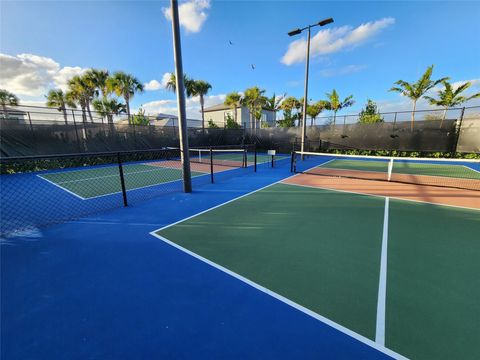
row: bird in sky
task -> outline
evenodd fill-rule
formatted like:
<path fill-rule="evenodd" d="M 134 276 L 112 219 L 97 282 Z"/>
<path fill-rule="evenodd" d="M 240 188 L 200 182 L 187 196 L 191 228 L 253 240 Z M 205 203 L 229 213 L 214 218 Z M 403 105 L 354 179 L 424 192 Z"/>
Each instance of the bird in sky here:
<path fill-rule="evenodd" d="M 254 64 L 251 64 L 252 71 L 253 70 L 255 70 L 255 68 Z"/>
<path fill-rule="evenodd" d="M 234 45 L 232 41 L 229 40 L 229 44 L 232 45 Z"/>

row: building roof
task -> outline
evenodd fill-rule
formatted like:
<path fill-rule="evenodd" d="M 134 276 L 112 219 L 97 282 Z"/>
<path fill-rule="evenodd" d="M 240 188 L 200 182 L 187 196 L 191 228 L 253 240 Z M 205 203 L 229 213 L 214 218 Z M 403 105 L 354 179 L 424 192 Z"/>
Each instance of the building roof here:
<path fill-rule="evenodd" d="M 231 106 L 226 105 L 222 103 L 215 105 L 205 108 L 204 107 L 204 112 L 209 112 L 225 110 L 233 110 Z M 240 108 L 245 107 L 240 104 L 238 104 L 239 109 Z M 268 111 L 272 111 L 272 110 L 264 108 L 263 109 L 263 110 Z"/>
<path fill-rule="evenodd" d="M 232 109 L 231 107 L 222 103 L 219 104 L 204 108 L 204 112 L 210 112 L 214 111 L 225 110 Z"/>

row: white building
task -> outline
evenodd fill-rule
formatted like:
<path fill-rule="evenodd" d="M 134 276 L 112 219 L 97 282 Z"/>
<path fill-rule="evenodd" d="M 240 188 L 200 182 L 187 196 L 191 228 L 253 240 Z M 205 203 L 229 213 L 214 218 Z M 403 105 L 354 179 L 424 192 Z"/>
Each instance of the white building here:
<path fill-rule="evenodd" d="M 224 127 L 229 116 L 233 119 L 235 119 L 234 109 L 224 104 L 218 104 L 204 109 L 205 126 L 208 126 L 209 119 L 215 124 L 220 127 Z M 244 106 L 239 105 L 236 109 L 236 115 L 237 123 L 246 128 L 251 128 L 255 127 L 255 125 L 250 117 L 250 112 L 248 108 Z M 270 127 L 275 126 L 276 117 L 275 112 L 267 109 L 262 109 L 262 113 L 260 123 L 266 123 Z M 258 128 L 260 128 L 262 124 L 257 124 Z"/>

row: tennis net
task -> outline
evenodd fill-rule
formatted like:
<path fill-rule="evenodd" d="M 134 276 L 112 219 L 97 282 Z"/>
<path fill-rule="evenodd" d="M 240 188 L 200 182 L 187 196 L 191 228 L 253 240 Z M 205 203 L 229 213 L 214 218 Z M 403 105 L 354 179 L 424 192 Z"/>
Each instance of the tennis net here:
<path fill-rule="evenodd" d="M 412 158 L 335 154 L 307 152 L 293 152 L 292 157 L 292 172 L 334 177 L 408 183 L 422 185 L 448 187 L 480 191 L 480 160 L 433 158 Z"/>
<path fill-rule="evenodd" d="M 209 164 L 230 167 L 247 167 L 247 153 L 246 149 L 217 149 L 193 148 L 189 149 L 190 162 L 193 163 Z"/>

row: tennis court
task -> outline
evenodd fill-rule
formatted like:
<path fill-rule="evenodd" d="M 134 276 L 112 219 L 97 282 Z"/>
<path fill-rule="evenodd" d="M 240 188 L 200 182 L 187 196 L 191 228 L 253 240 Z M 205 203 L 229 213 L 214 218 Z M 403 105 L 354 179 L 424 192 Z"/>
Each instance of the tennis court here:
<path fill-rule="evenodd" d="M 200 181 L 194 194 L 166 193 L 153 201 L 132 202 L 132 206 L 70 221 L 33 231 L 24 232 L 2 243 L 5 291 L 8 295 L 4 310 L 8 354 L 48 354 L 55 348 L 74 356 L 81 348 L 85 357 L 100 353 L 107 347 L 120 358 L 130 351 L 130 338 L 138 354 L 175 354 L 226 357 L 233 354 L 272 356 L 315 357 L 364 358 L 384 357 L 423 359 L 479 359 L 480 282 L 478 278 L 480 250 L 480 200 L 478 162 L 358 157 L 346 158 L 332 154 L 307 156 L 290 165 L 288 160 L 254 173 L 247 160 L 248 171 L 228 171 L 245 165 L 245 154 L 236 152 L 190 153 L 192 174 L 199 180 L 213 171 L 228 175 L 213 183 Z M 28 206 L 12 199 L 10 213 L 21 205 L 23 222 L 65 208 L 93 205 L 107 209 L 113 197 L 101 196 L 120 191 L 119 168 L 109 164 L 11 176 L 11 187 L 18 183 L 34 192 L 36 201 Z M 122 163 L 127 190 L 147 187 L 170 181 L 180 184 L 181 162 L 173 158 Z M 106 329 L 114 322 L 118 329 L 112 338 Z M 270 162 L 270 156 L 257 153 L 257 161 Z M 420 185 L 424 179 L 435 178 L 434 186 Z M 397 182 L 397 175 L 410 176 Z M 245 343 L 253 344 L 248 352 Z M 48 327 L 52 320 L 58 326 Z"/>

